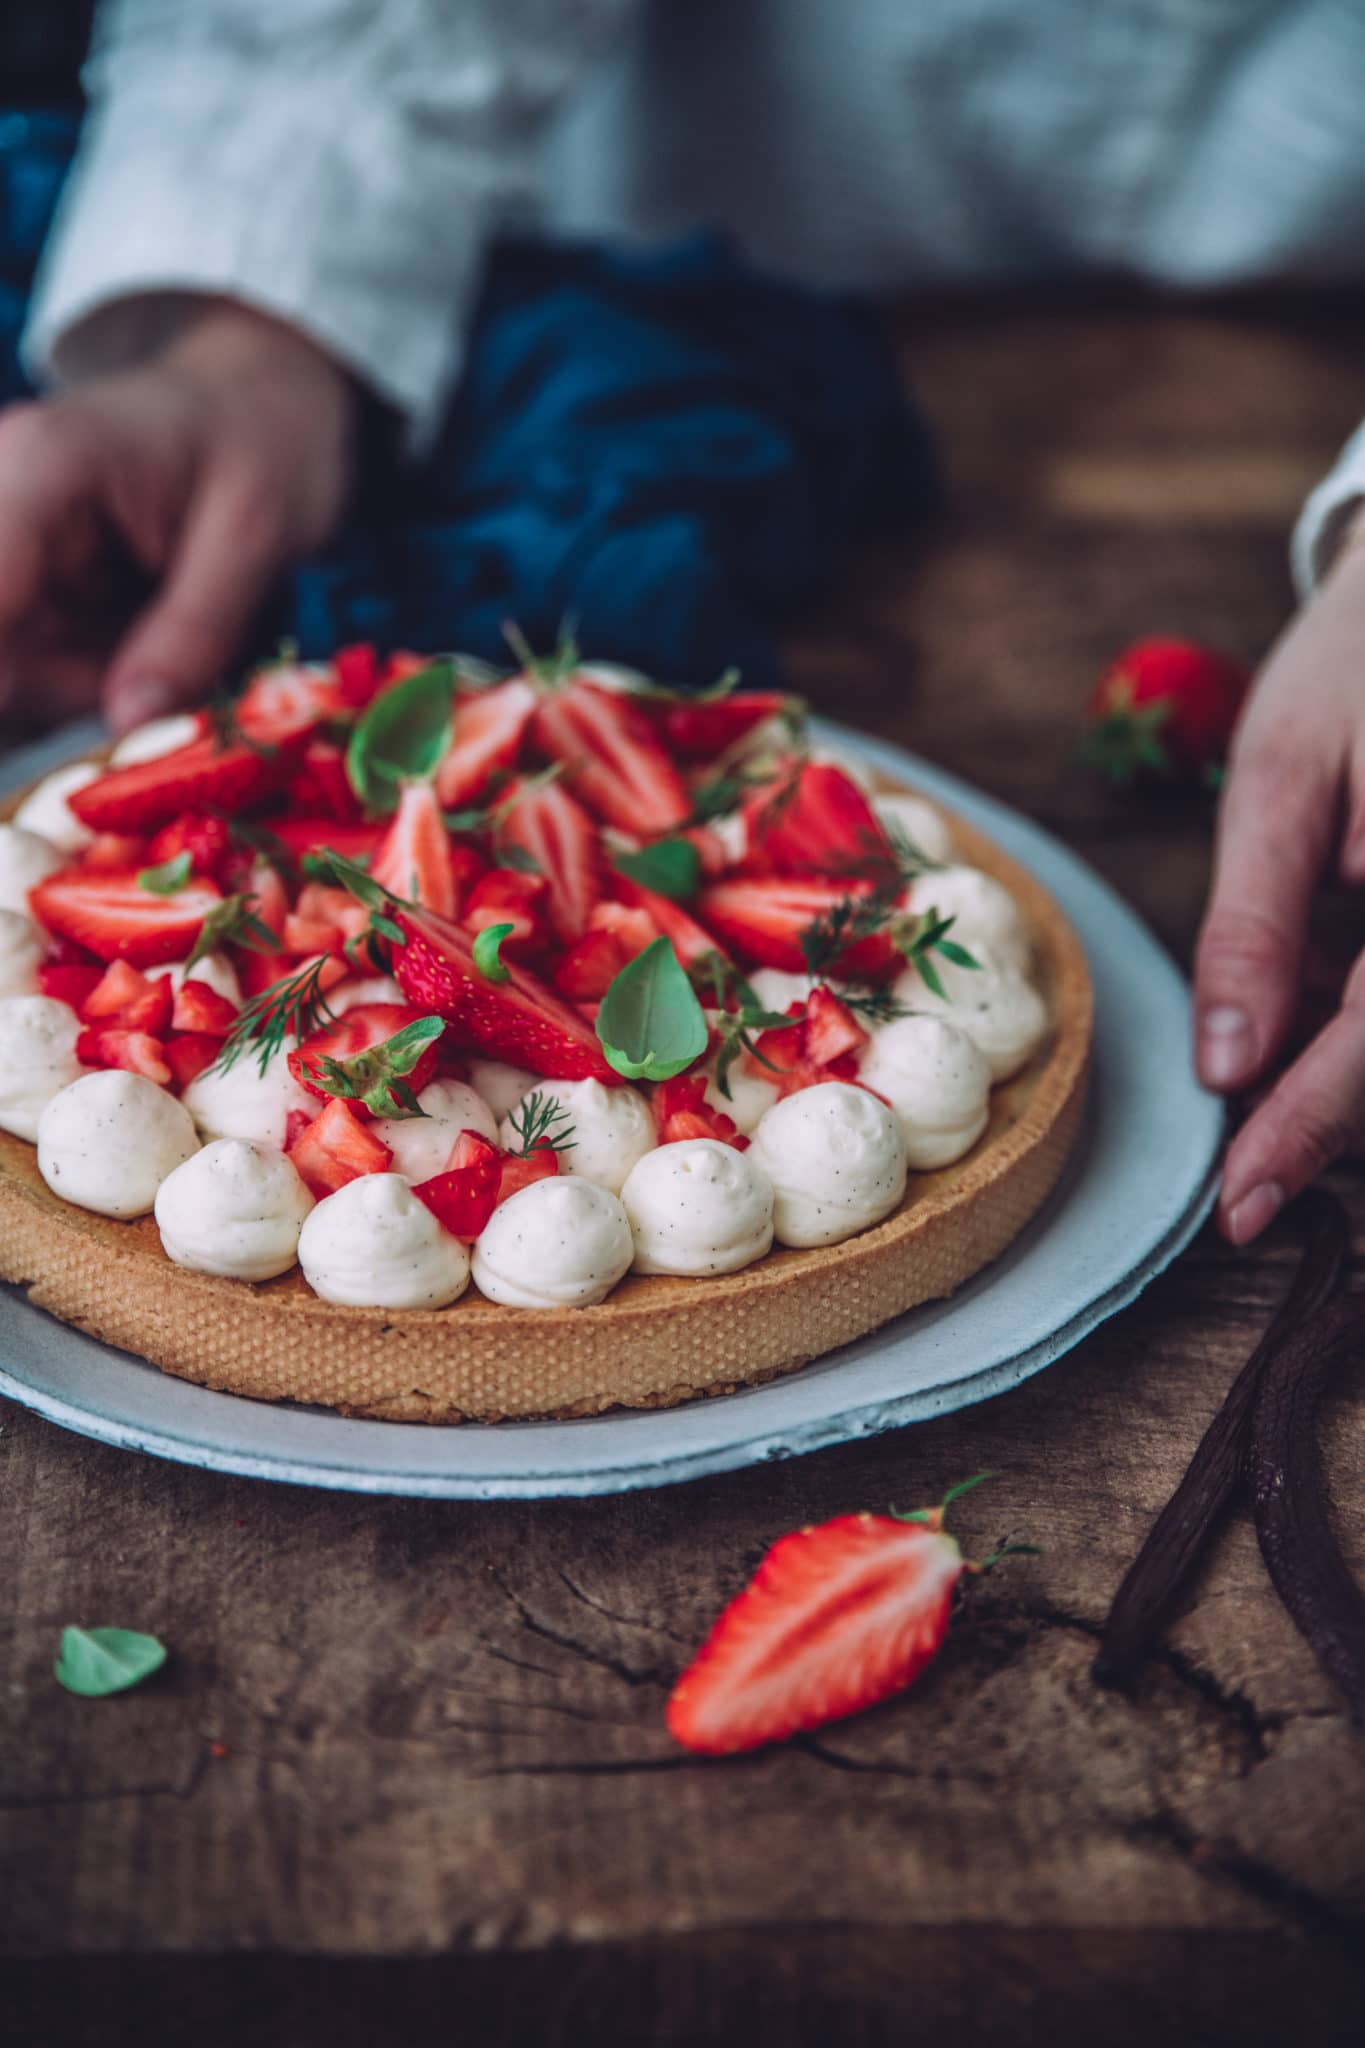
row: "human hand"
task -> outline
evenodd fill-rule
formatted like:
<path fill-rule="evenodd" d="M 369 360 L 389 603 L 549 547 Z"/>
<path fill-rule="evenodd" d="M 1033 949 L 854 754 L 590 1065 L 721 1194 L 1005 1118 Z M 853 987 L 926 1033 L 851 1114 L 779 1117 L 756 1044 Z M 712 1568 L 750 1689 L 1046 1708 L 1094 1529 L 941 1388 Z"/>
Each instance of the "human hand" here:
<path fill-rule="evenodd" d="M 44 724 L 100 703 L 116 732 L 203 697 L 229 666 L 260 602 L 283 567 L 325 541 L 339 518 L 351 483 L 358 410 L 357 390 L 341 366 L 300 333 L 232 301 L 208 300 L 176 341 L 148 363 L 0 413 L 0 712 Z"/>
<path fill-rule="evenodd" d="M 1347 545 L 1323 586 L 1284 633 L 1260 673 L 1235 734 L 1220 816 L 1214 879 L 1196 958 L 1196 1065 L 1205 1085 L 1221 1091 L 1241 1090 L 1265 1078 L 1293 1023 L 1299 992 L 1311 901 L 1320 882 L 1334 873 L 1347 883 L 1365 884 L 1365 545 Z M 1233 1140 L 1225 1163 L 1219 1205 L 1219 1225 L 1236 1245 L 1257 1236 L 1282 1205 L 1335 1159 L 1365 1141 L 1365 960 L 1362 955 L 1346 980 L 1339 1010 L 1279 1079 Z"/>

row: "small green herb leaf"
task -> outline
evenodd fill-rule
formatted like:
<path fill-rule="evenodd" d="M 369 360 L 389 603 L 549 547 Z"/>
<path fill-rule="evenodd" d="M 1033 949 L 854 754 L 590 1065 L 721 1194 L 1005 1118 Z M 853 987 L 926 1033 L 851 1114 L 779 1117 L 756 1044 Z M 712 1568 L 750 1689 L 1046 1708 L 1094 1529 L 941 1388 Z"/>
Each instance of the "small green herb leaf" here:
<path fill-rule="evenodd" d="M 141 869 L 137 875 L 137 885 L 144 890 L 160 896 L 170 896 L 183 890 L 189 882 L 192 869 L 192 855 L 187 848 L 160 865 Z"/>
<path fill-rule="evenodd" d="M 453 730 L 454 665 L 443 660 L 407 676 L 377 696 L 354 729 L 346 755 L 347 776 L 356 794 L 371 813 L 385 813 L 395 809 L 403 781 L 430 779 L 450 746 Z"/>
<path fill-rule="evenodd" d="M 596 1027 L 608 1064 L 628 1079 L 665 1080 L 681 1072 L 706 1051 L 708 1030 L 704 1012 L 668 938 L 662 937 L 653 942 L 614 977 L 599 1008 Z"/>
<path fill-rule="evenodd" d="M 230 941 L 256 953 L 278 952 L 281 948 L 281 940 L 250 906 L 258 899 L 248 893 L 241 893 L 223 899 L 207 913 L 186 964 L 187 976 L 198 962 Z"/>
<path fill-rule="evenodd" d="M 495 983 L 506 983 L 510 978 L 510 969 L 501 961 L 500 948 L 503 942 L 516 928 L 513 923 L 507 922 L 485 928 L 478 933 L 472 948 L 475 967 L 485 980 Z"/>
<path fill-rule="evenodd" d="M 63 1628 L 59 1655 L 54 1664 L 55 1677 L 67 1691 L 85 1697 L 101 1697 L 132 1688 L 164 1665 L 168 1652 L 156 1637 L 112 1626 L 88 1630 L 75 1625 Z"/>
<path fill-rule="evenodd" d="M 688 901 L 696 895 L 701 879 L 701 860 L 698 850 L 690 841 L 680 838 L 664 838 L 633 852 L 617 852 L 613 862 L 620 872 L 649 890 L 675 901 Z"/>
<path fill-rule="evenodd" d="M 575 1141 L 574 1127 L 569 1119 L 569 1113 L 555 1097 L 537 1090 L 523 1100 L 508 1118 L 509 1127 L 518 1141 L 518 1149 L 521 1156 L 529 1156 L 534 1150 L 546 1148 L 558 1152 L 571 1149 Z"/>

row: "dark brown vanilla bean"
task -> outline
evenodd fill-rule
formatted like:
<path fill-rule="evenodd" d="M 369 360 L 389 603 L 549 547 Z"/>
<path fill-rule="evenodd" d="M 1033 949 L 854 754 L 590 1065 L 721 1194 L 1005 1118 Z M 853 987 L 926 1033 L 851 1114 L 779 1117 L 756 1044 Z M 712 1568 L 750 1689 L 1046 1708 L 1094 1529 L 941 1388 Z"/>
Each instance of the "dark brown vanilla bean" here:
<path fill-rule="evenodd" d="M 1331 1300 L 1338 1288 L 1350 1242 L 1345 1209 L 1336 1198 L 1313 1189 L 1299 1198 L 1289 1216 L 1307 1234 L 1305 1253 L 1288 1294 L 1211 1423 L 1177 1489 L 1158 1518 L 1114 1598 L 1091 1675 L 1100 1683 L 1117 1687 L 1128 1683 L 1155 1643 L 1162 1626 L 1238 1483 L 1258 1389 L 1266 1363 L 1306 1318 Z"/>
<path fill-rule="evenodd" d="M 1262 1376 L 1253 1411 L 1247 1461 L 1258 1539 L 1268 1571 L 1285 1606 L 1327 1675 L 1344 1691 L 1357 1724 L 1365 1725 L 1365 1597 L 1339 1549 L 1328 1515 L 1315 1423 L 1317 1407 L 1330 1373 L 1343 1358 L 1365 1346 L 1365 1298 L 1358 1296 L 1325 1307 L 1270 1359 Z"/>

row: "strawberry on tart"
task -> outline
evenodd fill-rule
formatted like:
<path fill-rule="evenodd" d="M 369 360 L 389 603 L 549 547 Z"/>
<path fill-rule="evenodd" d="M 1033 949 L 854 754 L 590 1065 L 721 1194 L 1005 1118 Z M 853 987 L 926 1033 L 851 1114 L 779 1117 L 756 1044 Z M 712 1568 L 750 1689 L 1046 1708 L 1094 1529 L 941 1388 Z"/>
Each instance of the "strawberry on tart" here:
<path fill-rule="evenodd" d="M 500 678 L 472 663 L 347 648 L 323 666 L 285 660 L 258 671 L 235 704 L 142 727 L 103 759 L 70 763 L 29 792 L 0 827 L 0 1268 L 42 1307 L 185 1378 L 252 1396 L 326 1403 L 359 1415 L 439 1421 L 576 1414 L 726 1391 L 798 1365 L 959 1284 L 1004 1249 L 1054 1186 L 1079 1126 L 1090 1041 L 1090 987 L 1080 946 L 1047 892 L 985 839 L 922 798 L 808 746 L 798 703 L 724 684 L 696 699 L 563 653 Z"/>

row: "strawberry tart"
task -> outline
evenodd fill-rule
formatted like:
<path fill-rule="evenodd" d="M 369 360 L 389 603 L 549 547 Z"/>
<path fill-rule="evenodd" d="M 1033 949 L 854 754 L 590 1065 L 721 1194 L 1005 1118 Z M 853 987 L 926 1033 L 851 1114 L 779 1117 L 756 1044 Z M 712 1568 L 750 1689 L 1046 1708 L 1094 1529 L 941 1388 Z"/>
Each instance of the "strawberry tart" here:
<path fill-rule="evenodd" d="M 249 1396 L 327 1404 L 356 1415 L 436 1422 L 582 1414 L 724 1392 L 795 1367 L 960 1284 L 1009 1244 L 1054 1186 L 1079 1128 L 1090 1045 L 1090 985 L 1079 943 L 1046 891 L 980 834 L 917 795 L 811 746 L 797 701 L 722 684 L 691 698 L 563 650 L 500 676 L 461 658 L 380 657 L 361 645 L 318 665 L 287 658 L 257 671 L 236 701 L 153 724 L 43 780 L 0 822 L 0 1273 L 48 1311 L 179 1376 Z"/>

